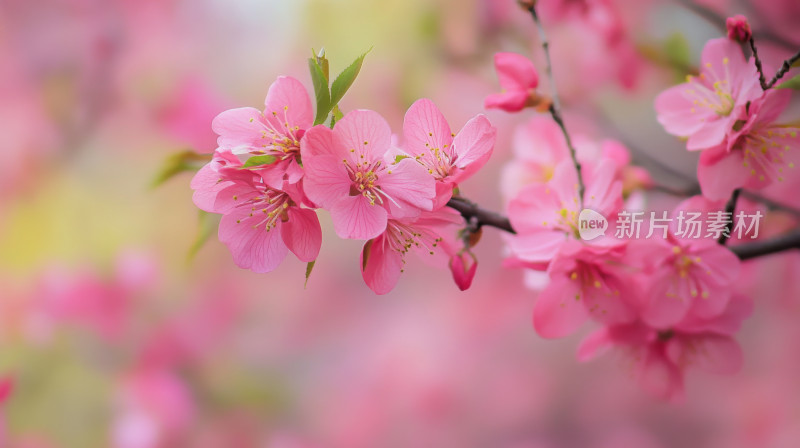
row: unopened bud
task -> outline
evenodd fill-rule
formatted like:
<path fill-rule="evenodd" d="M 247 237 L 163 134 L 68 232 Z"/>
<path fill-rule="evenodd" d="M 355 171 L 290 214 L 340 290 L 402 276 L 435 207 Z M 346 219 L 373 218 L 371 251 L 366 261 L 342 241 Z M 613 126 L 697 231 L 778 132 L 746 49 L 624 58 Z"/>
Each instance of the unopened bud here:
<path fill-rule="evenodd" d="M 741 43 L 748 42 L 752 36 L 752 32 L 746 17 L 742 15 L 736 15 L 726 19 L 727 35 L 728 39 Z"/>

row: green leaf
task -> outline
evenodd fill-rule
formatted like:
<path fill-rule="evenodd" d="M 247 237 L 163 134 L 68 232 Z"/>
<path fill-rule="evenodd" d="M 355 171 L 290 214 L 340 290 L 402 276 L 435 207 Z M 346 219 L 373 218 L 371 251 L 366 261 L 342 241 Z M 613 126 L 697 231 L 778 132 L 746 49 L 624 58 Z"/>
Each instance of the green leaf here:
<path fill-rule="evenodd" d="M 312 272 L 316 262 L 316 260 L 313 261 L 309 262 L 308 262 L 305 273 L 305 279 L 304 288 L 306 288 L 308 283 L 309 278 Z"/>
<path fill-rule="evenodd" d="M 199 154 L 192 150 L 185 150 L 169 155 L 166 159 L 150 183 L 150 188 L 155 188 L 159 186 L 176 175 L 185 172 L 197 172 L 203 165 L 211 160 L 211 155 L 207 155 Z"/>
<path fill-rule="evenodd" d="M 337 122 L 343 118 L 343 114 L 340 109 L 338 105 L 337 105 L 333 107 L 330 126 L 332 129 L 336 123 Z"/>
<path fill-rule="evenodd" d="M 350 66 L 349 66 L 339 74 L 332 84 L 331 89 L 331 104 L 336 106 L 344 96 L 347 91 L 352 85 L 359 73 L 364 59 L 371 49 L 358 57 Z"/>
<path fill-rule="evenodd" d="M 199 228 L 198 233 L 194 241 L 187 254 L 187 262 L 190 262 L 213 234 L 218 227 L 222 215 L 213 214 L 200 210 L 198 217 Z"/>
<path fill-rule="evenodd" d="M 277 161 L 277 157 L 270 155 L 260 155 L 258 156 L 254 156 L 249 158 L 244 164 L 241 168 L 244 169 L 257 166 L 271 165 Z"/>
<path fill-rule="evenodd" d="M 775 88 L 781 89 L 785 89 L 800 90 L 800 75 L 797 75 L 775 86 Z"/>
<path fill-rule="evenodd" d="M 397 155 L 395 158 L 395 164 L 400 162 L 400 161 L 409 157 L 408 155 Z"/>
<path fill-rule="evenodd" d="M 315 92 L 316 104 L 316 115 L 314 125 L 324 123 L 332 107 L 330 92 L 328 85 L 328 80 L 324 73 L 323 69 L 315 58 L 309 58 L 309 68 Z"/>
<path fill-rule="evenodd" d="M 685 69 L 691 66 L 691 53 L 689 43 L 683 34 L 679 33 L 672 33 L 663 43 L 662 50 L 667 63 L 677 69 Z"/>

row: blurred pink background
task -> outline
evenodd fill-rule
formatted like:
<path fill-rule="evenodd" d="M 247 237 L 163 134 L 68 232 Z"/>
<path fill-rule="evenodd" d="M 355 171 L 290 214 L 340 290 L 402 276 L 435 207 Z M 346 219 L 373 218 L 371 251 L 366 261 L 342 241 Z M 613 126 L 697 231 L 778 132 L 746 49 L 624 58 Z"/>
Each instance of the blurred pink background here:
<path fill-rule="evenodd" d="M 364 285 L 358 268 L 360 242 L 336 239 L 326 213 L 319 213 L 325 236 L 321 254 L 305 289 L 305 265 L 290 256 L 275 273 L 260 275 L 238 269 L 215 236 L 188 262 L 187 255 L 200 230 L 186 172 L 153 189 L 150 183 L 170 153 L 190 148 L 206 154 L 216 147 L 210 119 L 229 107 L 261 105 L 269 84 L 281 74 L 296 76 L 310 89 L 306 58 L 323 46 L 336 74 L 365 50 L 374 47 L 341 107 L 377 109 L 399 132 L 405 110 L 417 97 L 433 98 L 456 130 L 477 113 L 486 113 L 498 129 L 498 143 L 487 167 L 460 188 L 465 195 L 489 209 L 502 210 L 501 171 L 512 155 L 513 129 L 530 117 L 483 111 L 483 97 L 497 89 L 491 56 L 498 51 L 516 51 L 542 62 L 533 23 L 511 0 L 193 0 L 0 0 L 0 297 L 0 378 L 10 381 L 11 393 L 0 392 L 0 447 L 529 447 L 533 448 L 800 447 L 800 285 L 800 256 L 786 253 L 749 265 L 742 288 L 756 299 L 756 311 L 738 337 L 745 350 L 745 370 L 732 378 L 690 374 L 685 403 L 665 404 L 646 395 L 629 380 L 623 360 L 609 357 L 587 364 L 578 364 L 574 353 L 582 335 L 548 342 L 535 335 L 530 318 L 536 293 L 526 287 L 537 280 L 503 267 L 501 235 L 488 228 L 476 250 L 480 266 L 471 290 L 459 293 L 447 271 L 411 263 L 394 292 L 377 297 Z M 609 0 L 617 28 L 597 27 L 549 12 L 559 0 L 539 0 L 552 43 L 555 73 L 571 130 L 596 138 L 620 138 L 660 184 L 679 189 L 691 186 L 697 159 L 657 124 L 652 103 L 656 94 L 678 80 L 682 63 L 695 64 L 705 40 L 722 35 L 718 19 L 737 12 L 749 15 L 767 62 L 773 66 L 800 46 L 800 7 L 795 0 L 673 2 Z"/>

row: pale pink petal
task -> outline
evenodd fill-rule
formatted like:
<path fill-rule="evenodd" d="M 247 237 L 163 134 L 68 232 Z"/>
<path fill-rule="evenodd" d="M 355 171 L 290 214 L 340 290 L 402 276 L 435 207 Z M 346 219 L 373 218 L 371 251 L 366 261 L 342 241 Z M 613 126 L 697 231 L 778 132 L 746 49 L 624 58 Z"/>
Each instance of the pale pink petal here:
<path fill-rule="evenodd" d="M 300 261 L 307 262 L 314 261 L 317 257 L 319 253 L 322 240 L 322 234 L 320 224 L 316 212 L 309 209 L 303 209 L 296 207 L 290 207 L 287 211 L 288 217 L 288 221 L 282 224 L 282 228 L 281 235 L 285 244 L 291 252 L 295 254 Z"/>
<path fill-rule="evenodd" d="M 508 213 L 511 224 L 517 232 L 524 233 L 529 231 L 550 230 L 558 223 L 560 218 L 559 212 L 561 208 L 561 198 L 556 195 L 548 185 L 535 184 L 524 187 L 508 205 Z"/>
<path fill-rule="evenodd" d="M 657 348 L 653 349 L 646 349 L 636 374 L 637 379 L 642 388 L 654 396 L 667 400 L 677 400 L 683 397 L 683 373 L 665 357 L 667 356 Z"/>
<path fill-rule="evenodd" d="M 702 51 L 701 58 L 702 65 L 701 69 L 704 73 L 720 75 L 717 77 L 708 76 L 711 81 L 724 77 L 725 73 L 725 65 L 727 65 L 728 69 L 731 74 L 737 74 L 746 72 L 747 68 L 747 64 L 739 44 L 728 39 L 724 38 L 716 38 L 708 41 L 705 45 Z M 723 62 L 727 59 L 727 63 Z"/>
<path fill-rule="evenodd" d="M 382 172 L 376 183 L 386 195 L 392 199 L 404 201 L 413 206 L 426 210 L 432 210 L 432 201 L 436 193 L 435 179 L 427 173 L 424 167 L 411 158 L 406 158 Z"/>
<path fill-rule="evenodd" d="M 669 267 L 665 267 L 650 280 L 651 286 L 649 293 L 649 302 L 644 310 L 642 319 L 650 325 L 657 328 L 668 328 L 679 322 L 687 313 L 692 303 L 690 294 L 683 294 L 680 288 L 680 284 L 686 282 L 680 282 L 677 273 Z"/>
<path fill-rule="evenodd" d="M 386 240 L 385 235 L 381 235 L 376 238 L 369 241 L 365 244 L 361 254 L 361 264 L 362 276 L 365 282 L 371 290 L 377 294 L 385 294 L 391 291 L 395 286 L 401 274 L 403 266 L 403 262 L 401 254 L 397 251 L 392 249 Z"/>
<path fill-rule="evenodd" d="M 639 300 L 639 292 L 634 288 L 630 279 L 623 279 L 606 274 L 602 280 L 590 285 L 583 285 L 583 301 L 590 317 L 599 322 L 609 325 L 614 324 L 629 323 L 638 318 L 632 305 Z"/>
<path fill-rule="evenodd" d="M 674 328 L 682 332 L 693 333 L 699 333 L 703 332 L 714 333 L 725 335 L 732 335 L 739 331 L 743 321 L 752 314 L 754 306 L 752 298 L 741 295 L 733 295 L 728 302 L 725 310 L 719 315 L 709 318 L 701 318 L 697 316 L 689 315 Z"/>
<path fill-rule="evenodd" d="M 546 263 L 551 261 L 558 252 L 559 248 L 567 241 L 567 235 L 562 231 L 544 230 L 543 231 L 533 232 L 512 236 L 507 238 L 507 245 L 513 254 L 521 260 L 534 263 Z"/>
<path fill-rule="evenodd" d="M 612 159 L 602 159 L 597 165 L 595 169 L 596 174 L 589 185 L 586 186 L 584 201 L 584 207 L 595 211 L 605 216 L 610 216 L 615 214 L 622 206 L 623 201 L 622 192 L 622 183 L 615 180 L 616 164 Z"/>
<path fill-rule="evenodd" d="M 582 300 L 581 291 L 577 286 L 577 282 L 571 281 L 568 277 L 558 276 L 551 279 L 551 283 L 540 293 L 534 306 L 533 321 L 537 333 L 544 338 L 558 338 L 566 336 L 577 330 L 587 319 L 587 311 Z"/>
<path fill-rule="evenodd" d="M 717 374 L 733 374 L 739 371 L 743 363 L 743 356 L 741 348 L 737 342 L 728 336 L 716 335 L 705 335 L 701 336 L 677 337 L 669 341 L 667 347 L 667 354 L 672 362 L 680 366 L 692 366 L 707 372 Z"/>
<path fill-rule="evenodd" d="M 668 133 L 678 136 L 687 137 L 697 132 L 710 121 L 717 118 L 716 114 L 709 108 L 696 108 L 693 102 L 695 97 L 688 95 L 687 90 L 697 89 L 690 83 L 683 83 L 667 89 L 656 97 L 655 106 L 658 121 Z"/>
<path fill-rule="evenodd" d="M 333 203 L 329 210 L 332 218 L 335 231 L 340 238 L 351 239 L 373 239 L 385 231 L 387 223 L 387 210 L 379 205 L 371 205 L 368 199 L 360 195 L 355 196 L 345 196 Z"/>
<path fill-rule="evenodd" d="M 509 92 L 496 94 L 491 94 L 486 97 L 484 101 L 484 107 L 487 109 L 500 109 L 509 112 L 518 112 L 525 108 L 527 102 L 530 97 L 529 93 L 525 91 L 513 91 Z"/>
<path fill-rule="evenodd" d="M 743 166 L 743 158 L 740 151 L 735 151 L 727 154 L 720 157 L 713 152 L 716 150 L 704 151 L 701 155 L 698 167 L 698 179 L 704 196 L 711 200 L 720 201 L 729 199 L 734 190 L 743 186 L 750 176 L 749 169 Z M 724 147 L 720 150 L 724 151 Z"/>
<path fill-rule="evenodd" d="M 241 207 L 222 217 L 219 228 L 219 238 L 229 249 L 233 256 L 235 264 L 241 268 L 249 269 L 257 273 L 267 273 L 275 269 L 287 255 L 288 251 L 280 236 L 280 222 L 272 229 L 267 232 L 263 226 L 255 226 L 262 217 L 258 216 L 250 220 L 250 207 Z"/>
<path fill-rule="evenodd" d="M 349 196 L 352 182 L 346 169 L 341 160 L 331 155 L 320 155 L 304 158 L 304 166 L 306 173 L 303 183 L 303 189 L 308 198 L 320 207 L 328 208 L 345 196 Z"/>
<path fill-rule="evenodd" d="M 314 115 L 310 98 L 305 88 L 299 80 L 286 76 L 280 76 L 270 87 L 265 100 L 265 116 L 279 129 L 285 130 L 287 126 L 292 132 L 297 126 L 301 131 L 312 127 Z"/>
<path fill-rule="evenodd" d="M 580 344 L 577 353 L 577 357 L 580 362 L 585 362 L 593 359 L 608 351 L 613 345 L 613 343 L 609 336 L 607 328 L 603 328 L 588 335 Z"/>
<path fill-rule="evenodd" d="M 437 148 L 443 152 L 452 144 L 453 140 L 450 127 L 440 110 L 430 99 L 422 98 L 413 103 L 404 116 L 403 130 L 406 150 L 414 156 L 425 154 Z"/>
<path fill-rule="evenodd" d="M 781 114 L 790 104 L 792 93 L 790 89 L 771 89 L 765 94 L 764 99 L 758 110 L 756 118 L 757 123 L 766 124 L 770 124 L 777 120 Z"/>
<path fill-rule="evenodd" d="M 500 84 L 505 90 L 521 90 L 526 91 L 538 87 L 538 74 L 532 61 L 526 57 L 516 53 L 504 52 L 495 53 L 494 62 Z"/>
<path fill-rule="evenodd" d="M 691 151 L 706 149 L 714 147 L 723 143 L 727 132 L 731 130 L 731 123 L 728 119 L 720 118 L 721 119 L 707 121 L 703 127 L 691 134 L 687 142 L 687 149 Z"/>
<path fill-rule="evenodd" d="M 257 109 L 249 107 L 226 110 L 212 120 L 212 129 L 219 135 L 218 140 L 218 145 L 222 148 L 231 148 L 241 146 L 254 147 L 261 146 L 262 131 L 265 129 L 263 122 L 263 117 L 262 112 Z"/>
<path fill-rule="evenodd" d="M 469 120 L 457 135 L 453 141 L 453 149 L 456 155 L 455 165 L 463 171 L 454 178 L 453 182 L 461 182 L 465 180 L 484 165 L 491 155 L 493 150 L 496 137 L 496 130 L 484 115 L 479 115 Z"/>
<path fill-rule="evenodd" d="M 369 110 L 354 110 L 345 115 L 335 126 L 333 131 L 339 146 L 349 153 L 363 153 L 372 155 L 370 161 L 379 160 L 390 149 L 392 136 L 390 127 L 383 117 L 376 112 Z"/>

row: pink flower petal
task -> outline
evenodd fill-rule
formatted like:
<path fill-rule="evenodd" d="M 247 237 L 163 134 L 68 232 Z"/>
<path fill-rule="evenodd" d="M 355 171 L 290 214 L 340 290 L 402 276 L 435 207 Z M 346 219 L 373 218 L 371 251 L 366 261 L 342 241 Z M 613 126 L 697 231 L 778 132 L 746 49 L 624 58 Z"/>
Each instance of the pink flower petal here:
<path fill-rule="evenodd" d="M 400 253 L 390 247 L 384 235 L 378 237 L 369 241 L 365 244 L 361 254 L 361 264 L 362 276 L 366 284 L 377 294 L 385 294 L 391 291 L 395 286 L 400 277 L 403 266 L 403 261 Z"/>
<path fill-rule="evenodd" d="M 391 147 L 391 129 L 383 117 L 376 112 L 369 110 L 354 110 L 345 115 L 335 126 L 333 132 L 340 147 L 352 154 L 351 149 L 359 148 L 357 151 L 372 155 L 370 161 L 379 160 Z"/>
<path fill-rule="evenodd" d="M 328 208 L 345 196 L 349 196 L 352 182 L 344 165 L 340 159 L 332 155 L 319 155 L 317 156 L 304 157 L 304 166 L 306 173 L 303 183 L 303 189 L 308 198 L 320 207 Z"/>
<path fill-rule="evenodd" d="M 387 223 L 387 211 L 381 205 L 370 205 L 369 200 L 360 195 L 355 196 L 346 196 L 338 200 L 330 207 L 330 211 L 335 231 L 340 238 L 351 239 L 373 239 L 385 231 Z"/>
<path fill-rule="evenodd" d="M 406 151 L 415 156 L 427 153 L 436 148 L 443 151 L 452 144 L 453 140 L 450 127 L 440 110 L 430 99 L 424 98 L 415 101 L 405 114 L 403 128 Z"/>
<path fill-rule="evenodd" d="M 297 126 L 301 131 L 312 127 L 314 115 L 310 98 L 305 88 L 299 80 L 286 76 L 280 76 L 270 87 L 265 100 L 265 116 L 278 130 L 293 130 Z"/>
<path fill-rule="evenodd" d="M 495 53 L 494 62 L 500 84 L 505 89 L 510 91 L 515 90 L 527 91 L 538 87 L 538 74 L 532 61 L 526 57 L 516 53 L 504 52 Z"/>
<path fill-rule="evenodd" d="M 281 227 L 280 221 L 273 229 L 267 232 L 263 226 L 255 226 L 254 220 L 249 220 L 251 210 L 247 207 L 241 207 L 222 217 L 219 228 L 219 238 L 229 249 L 237 266 L 244 269 L 249 269 L 257 273 L 265 273 L 273 271 L 281 263 L 288 253 L 288 249 L 280 237 Z"/>
<path fill-rule="evenodd" d="M 426 210 L 432 210 L 432 201 L 436 193 L 435 179 L 426 172 L 424 168 L 412 158 L 406 158 L 382 172 L 376 183 L 387 196 L 395 200 L 401 200 L 415 207 Z"/>
<path fill-rule="evenodd" d="M 240 146 L 260 146 L 260 142 L 264 128 L 262 112 L 257 109 L 248 107 L 227 110 L 221 113 L 212 121 L 212 129 L 219 135 L 218 140 L 218 145 L 222 148 L 228 149 Z"/>
<path fill-rule="evenodd" d="M 707 372 L 717 374 L 733 374 L 739 371 L 743 363 L 743 356 L 741 348 L 737 342 L 729 336 L 715 335 L 705 335 L 701 336 L 677 337 L 670 340 L 667 346 L 667 355 L 674 364 L 681 366 L 692 366 Z"/>
<path fill-rule="evenodd" d="M 496 136 L 496 130 L 484 115 L 478 115 L 467 122 L 452 142 L 453 148 L 456 155 L 455 165 L 463 171 L 451 181 L 458 183 L 465 180 L 484 165 L 491 155 L 494 147 Z"/>
<path fill-rule="evenodd" d="M 534 306 L 533 321 L 537 333 L 544 338 L 558 338 L 566 336 L 577 330 L 587 319 L 587 311 L 582 300 L 581 291 L 577 286 L 577 282 L 570 281 L 567 277 L 559 276 L 552 279 L 550 284 L 540 293 Z"/>
<path fill-rule="evenodd" d="M 295 254 L 300 261 L 307 262 L 314 261 L 317 257 L 319 253 L 322 240 L 322 234 L 320 224 L 316 212 L 309 209 L 303 209 L 296 207 L 290 207 L 287 211 L 289 217 L 288 221 L 282 224 L 282 229 L 281 234 L 284 242 L 290 251 Z"/>

